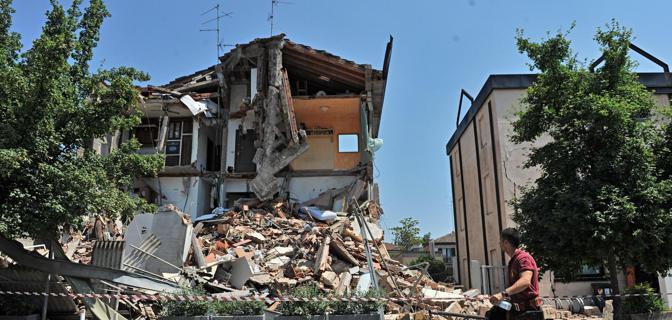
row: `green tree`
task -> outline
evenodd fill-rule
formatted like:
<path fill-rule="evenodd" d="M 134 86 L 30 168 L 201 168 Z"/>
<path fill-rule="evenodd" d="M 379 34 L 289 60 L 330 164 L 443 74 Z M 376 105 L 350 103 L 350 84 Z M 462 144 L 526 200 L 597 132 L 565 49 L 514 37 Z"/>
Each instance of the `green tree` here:
<path fill-rule="evenodd" d="M 399 247 L 404 251 L 409 251 L 413 246 L 423 244 L 423 239 L 419 236 L 420 232 L 420 228 L 418 227 L 419 221 L 412 218 L 408 217 L 400 220 L 400 225 L 390 229 L 394 238 L 394 244 Z"/>
<path fill-rule="evenodd" d="M 10 0 L 0 0 L 0 233 L 11 237 L 26 233 L 32 236 L 48 238 L 54 236 L 58 226 L 74 222 L 87 213 L 98 213 L 112 216 L 131 215 L 138 210 L 150 208 L 144 200 L 131 196 L 126 190 L 138 175 L 155 175 L 162 166 L 161 156 L 143 156 L 132 153 L 140 146 L 136 141 L 132 141 L 110 155 L 100 156 L 89 149 L 94 138 L 119 129 L 127 129 L 139 123 L 141 114 L 138 105 L 138 93 L 133 82 L 149 80 L 147 75 L 132 68 L 122 67 L 91 72 L 89 65 L 99 39 L 101 23 L 109 14 L 101 0 L 93 0 L 82 10 L 81 0 L 74 0 L 68 9 L 53 0 L 40 36 L 32 44 L 32 48 L 22 51 L 19 34 L 10 31 L 13 11 Z"/>
<path fill-rule="evenodd" d="M 411 266 L 419 264 L 425 262 L 429 263 L 427 271 L 433 280 L 443 282 L 449 282 L 451 276 L 447 269 L 447 266 L 444 261 L 427 255 L 424 256 L 421 256 L 409 264 Z"/>
<path fill-rule="evenodd" d="M 428 232 L 422 236 L 422 245 L 424 246 L 428 246 L 432 239 L 431 238 L 431 233 Z"/>
<path fill-rule="evenodd" d="M 672 182 L 660 166 L 670 162 L 664 151 L 670 142 L 664 131 L 663 121 L 651 94 L 640 82 L 628 53 L 632 32 L 614 22 L 598 30 L 595 37 L 604 58 L 604 63 L 592 72 L 575 58 L 565 34 L 559 33 L 539 43 L 532 42 L 519 31 L 517 41 L 518 49 L 532 60 L 530 67 L 541 73 L 522 101 L 526 107 L 514 122 L 513 143 L 531 143 L 546 135 L 550 137 L 550 142 L 531 148 L 526 167 L 537 167 L 542 173 L 533 185 L 523 190 L 522 196 L 515 201 L 514 220 L 518 223 L 526 248 L 532 252 L 541 268 L 553 271 L 565 280 L 573 280 L 582 264 L 607 265 L 614 292 L 619 293 L 617 277 L 619 267 L 637 264 L 649 272 L 665 272 L 672 267 L 672 216 L 671 210 Z"/>

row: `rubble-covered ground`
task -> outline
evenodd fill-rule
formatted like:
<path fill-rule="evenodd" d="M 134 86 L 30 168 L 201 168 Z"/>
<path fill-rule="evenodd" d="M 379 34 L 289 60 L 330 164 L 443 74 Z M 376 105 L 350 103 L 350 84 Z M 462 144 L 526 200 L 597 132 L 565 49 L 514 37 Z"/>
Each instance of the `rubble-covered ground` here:
<path fill-rule="evenodd" d="M 420 268 L 411 269 L 390 258 L 383 244 L 383 233 L 378 224 L 382 210 L 376 203 L 366 202 L 358 207 L 351 207 L 350 213 L 321 210 L 316 207 L 293 208 L 286 202 L 260 204 L 254 200 L 249 204 L 242 203 L 231 209 L 215 209 L 212 214 L 201 216 L 195 221 L 172 205 L 163 206 L 156 214 L 138 215 L 126 228 L 100 217 L 90 218 L 82 228 L 73 228 L 63 233 L 62 246 L 66 256 L 74 262 L 104 266 L 139 273 L 173 283 L 175 287 L 199 289 L 214 296 L 229 297 L 287 297 L 295 287 L 306 286 L 317 288 L 324 296 L 342 296 L 365 295 L 372 287 L 372 280 L 376 279 L 379 285 L 378 292 L 387 297 L 410 298 L 406 303 L 389 302 L 385 305 L 386 319 L 423 319 L 430 311 L 482 315 L 493 306 L 476 290 L 463 291 L 448 284 L 435 282 Z M 122 307 L 135 310 L 149 319 L 158 313 L 160 304 L 151 305 L 122 301 Z M 114 291 L 108 286 L 98 286 L 97 293 L 157 293 L 126 286 L 117 286 Z M 548 306 L 544 306 L 545 319 L 565 319 L 582 317 Z M 115 266 L 111 264 L 115 249 L 122 258 Z M 46 257 L 46 249 L 37 247 L 36 251 Z M 11 267 L 11 259 L 3 263 L 0 267 Z M 597 316 L 596 312 L 587 306 L 590 316 Z M 266 307 L 273 310 L 279 307 L 277 303 Z M 441 315 L 434 314 L 432 319 L 442 319 Z M 416 298 L 435 299 L 419 302 Z"/>

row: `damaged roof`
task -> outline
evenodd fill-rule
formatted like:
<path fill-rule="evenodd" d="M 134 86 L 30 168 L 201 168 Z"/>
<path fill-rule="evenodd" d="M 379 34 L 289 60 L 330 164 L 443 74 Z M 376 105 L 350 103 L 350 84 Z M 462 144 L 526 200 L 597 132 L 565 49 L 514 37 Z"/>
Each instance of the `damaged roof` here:
<path fill-rule="evenodd" d="M 167 94 L 173 94 L 177 92 L 179 96 L 189 93 L 196 101 L 200 98 L 206 99 L 216 93 L 218 86 L 223 85 L 217 75 L 222 69 L 226 72 L 233 71 L 235 67 L 240 61 L 257 63 L 247 57 L 257 57 L 264 49 L 265 45 L 274 42 L 282 42 L 282 64 L 286 69 L 290 78 L 296 77 L 308 80 L 319 91 L 356 94 L 367 93 L 366 101 L 371 112 L 371 130 L 373 138 L 378 137 L 391 55 L 393 40 L 391 35 L 386 47 L 382 70 L 372 68 L 370 64 L 359 64 L 328 52 L 297 43 L 285 38 L 284 33 L 267 38 L 257 38 L 248 43 L 238 45 L 233 49 L 219 58 L 221 63 L 176 79 L 160 87 L 147 86 L 146 97 L 151 92 Z M 194 93 L 205 96 L 195 98 Z"/>
<path fill-rule="evenodd" d="M 382 70 L 373 69 L 369 64 L 360 64 L 323 50 L 316 49 L 309 46 L 297 43 L 285 38 L 285 34 L 280 34 L 275 36 L 264 38 L 257 38 L 248 43 L 235 45 L 236 47 L 220 57 L 219 60 L 223 63 L 233 57 L 241 50 L 255 45 L 259 45 L 275 41 L 284 40 L 283 53 L 283 64 L 285 67 L 301 69 L 308 73 L 312 72 L 319 73 L 328 73 L 332 76 L 326 81 L 332 80 L 364 89 L 365 85 L 366 70 L 371 68 L 374 78 L 382 79 L 387 74 Z M 213 65 L 205 69 L 197 71 L 189 75 L 179 77 L 161 87 L 172 89 L 185 86 L 186 84 L 209 83 L 216 81 L 215 66 Z M 323 77 L 319 80 L 325 80 Z"/>

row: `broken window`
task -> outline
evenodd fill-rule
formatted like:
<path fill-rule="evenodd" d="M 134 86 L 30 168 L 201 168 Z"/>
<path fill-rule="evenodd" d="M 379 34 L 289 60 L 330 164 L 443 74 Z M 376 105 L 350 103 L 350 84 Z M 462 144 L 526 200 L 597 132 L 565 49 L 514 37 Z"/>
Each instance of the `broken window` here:
<path fill-rule="evenodd" d="M 343 153 L 359 152 L 359 138 L 357 134 L 338 134 L 338 152 Z"/>
<path fill-rule="evenodd" d="M 170 119 L 167 131 L 165 153 L 166 155 L 165 166 L 180 166 L 189 165 L 191 161 L 192 138 L 193 130 L 193 119 Z"/>
<path fill-rule="evenodd" d="M 155 118 L 143 118 L 141 124 L 135 127 L 133 131 L 133 135 L 140 143 L 142 148 L 152 148 L 156 146 L 158 138 L 158 126 L 159 120 Z"/>

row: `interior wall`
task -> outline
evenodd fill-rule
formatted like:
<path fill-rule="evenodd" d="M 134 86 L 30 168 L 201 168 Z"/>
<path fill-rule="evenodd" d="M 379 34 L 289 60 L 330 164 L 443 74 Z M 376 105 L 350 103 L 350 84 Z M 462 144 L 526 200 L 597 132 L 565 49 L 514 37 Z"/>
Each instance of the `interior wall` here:
<path fill-rule="evenodd" d="M 196 216 L 197 216 L 211 212 L 211 190 L 212 184 L 205 180 L 201 178 L 197 178 L 199 181 L 197 185 L 198 187 L 198 192 L 197 196 L 198 198 Z"/>
<path fill-rule="evenodd" d="M 158 178 L 145 178 L 142 180 L 154 190 L 159 191 L 166 197 L 162 200 L 162 204 L 173 204 L 179 209 L 193 217 L 197 217 L 200 211 L 198 206 L 199 198 L 199 183 L 202 183 L 201 179 L 197 177 L 162 177 Z M 160 181 L 160 188 L 159 185 L 159 179 Z"/>
<path fill-rule="evenodd" d="M 333 188 L 337 189 L 345 187 L 349 185 L 358 178 L 354 176 L 324 176 L 320 177 L 294 177 L 289 180 L 289 188 L 290 196 L 296 199 L 300 202 L 304 202 L 316 198 L 323 192 Z"/>
<path fill-rule="evenodd" d="M 306 142 L 309 144 L 310 148 L 304 153 L 292 162 L 292 168 L 295 170 L 309 170 L 334 169 L 335 163 L 334 144 L 336 144 L 335 137 L 331 135 L 327 136 L 312 135 L 306 137 Z"/>
<path fill-rule="evenodd" d="M 345 170 L 354 168 L 361 160 L 361 152 L 343 153 L 338 153 L 338 134 L 356 134 L 361 135 L 361 130 L 359 109 L 360 101 L 360 97 L 350 97 L 346 98 L 336 97 L 319 97 L 317 98 L 294 98 L 293 103 L 296 119 L 298 125 L 305 124 L 306 128 L 310 129 L 315 128 L 326 128 L 333 129 L 333 141 L 332 152 L 334 155 L 334 164 L 333 169 L 338 169 Z M 318 164 L 310 165 L 306 163 L 311 161 L 305 157 L 312 157 L 308 150 L 308 155 L 304 154 L 292 162 L 292 168 L 295 168 L 294 164 L 298 161 L 300 166 L 318 166 Z M 359 146 L 360 152 L 363 146 Z"/>
<path fill-rule="evenodd" d="M 235 148 L 236 144 L 236 131 L 240 126 L 243 120 L 239 119 L 229 119 L 227 125 L 226 160 L 226 168 L 235 166 L 235 158 L 236 152 Z M 231 93 L 230 106 L 230 112 L 236 112 L 240 110 L 240 106 L 243 100 L 248 97 L 248 84 L 233 84 L 230 89 Z"/>

